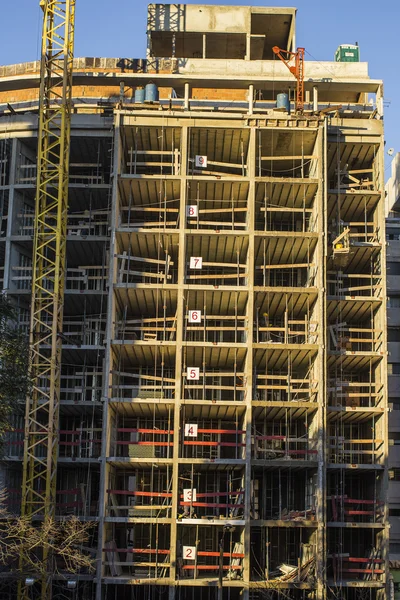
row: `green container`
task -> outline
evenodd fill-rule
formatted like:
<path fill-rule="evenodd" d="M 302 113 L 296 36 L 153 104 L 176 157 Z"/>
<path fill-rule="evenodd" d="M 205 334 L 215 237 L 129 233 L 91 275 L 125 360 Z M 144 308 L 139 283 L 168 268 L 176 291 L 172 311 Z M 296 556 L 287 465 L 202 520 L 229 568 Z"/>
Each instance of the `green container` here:
<path fill-rule="evenodd" d="M 360 62 L 359 47 L 356 45 L 340 45 L 336 51 L 335 56 L 335 62 Z"/>

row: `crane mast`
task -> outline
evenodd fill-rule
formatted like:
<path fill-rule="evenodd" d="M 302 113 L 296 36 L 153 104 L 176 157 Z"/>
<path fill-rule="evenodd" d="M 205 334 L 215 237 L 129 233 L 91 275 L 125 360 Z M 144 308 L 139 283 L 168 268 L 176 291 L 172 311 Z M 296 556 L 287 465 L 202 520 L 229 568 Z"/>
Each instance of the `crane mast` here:
<path fill-rule="evenodd" d="M 26 403 L 25 434 L 21 514 L 33 520 L 48 520 L 55 516 L 56 480 L 57 469 L 61 362 L 61 354 L 65 276 L 69 162 L 75 9 L 75 0 L 41 0 L 40 5 L 43 11 L 39 105 L 37 172 L 34 238 L 32 268 L 32 287 L 30 337 L 30 372 L 32 380 L 32 388 Z M 41 551 L 43 563 L 46 567 L 46 575 L 35 585 L 41 585 L 41 600 L 48 600 L 51 596 L 51 557 L 45 544 Z M 18 600 L 30 599 L 30 592 L 25 580 L 21 581 L 18 590 Z M 24 562 L 21 556 L 20 565 L 23 574 Z"/>

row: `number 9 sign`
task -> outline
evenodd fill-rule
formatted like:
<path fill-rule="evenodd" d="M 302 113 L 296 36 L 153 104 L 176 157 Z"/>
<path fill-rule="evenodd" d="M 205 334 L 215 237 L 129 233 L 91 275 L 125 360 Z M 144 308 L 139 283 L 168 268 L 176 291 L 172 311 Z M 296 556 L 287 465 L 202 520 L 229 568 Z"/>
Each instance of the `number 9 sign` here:
<path fill-rule="evenodd" d="M 183 559 L 186 560 L 195 560 L 196 558 L 196 547 L 192 546 L 183 546 Z"/>

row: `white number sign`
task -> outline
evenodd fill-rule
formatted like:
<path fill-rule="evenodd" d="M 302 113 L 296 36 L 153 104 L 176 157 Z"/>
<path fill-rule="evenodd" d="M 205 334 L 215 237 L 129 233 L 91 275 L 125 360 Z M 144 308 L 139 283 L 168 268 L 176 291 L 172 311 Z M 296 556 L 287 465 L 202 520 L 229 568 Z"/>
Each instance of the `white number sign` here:
<path fill-rule="evenodd" d="M 189 310 L 188 317 L 188 322 L 191 323 L 200 323 L 201 321 L 201 311 L 199 310 Z"/>
<path fill-rule="evenodd" d="M 185 423 L 185 437 L 197 437 L 198 433 L 198 425 L 196 424 Z"/>
<path fill-rule="evenodd" d="M 195 560 L 196 558 L 196 547 L 190 546 L 183 546 L 183 559 L 188 560 Z"/>
<path fill-rule="evenodd" d="M 187 379 L 192 380 L 199 380 L 200 378 L 200 372 L 198 367 L 188 367 L 187 370 Z"/>
<path fill-rule="evenodd" d="M 197 167 L 206 168 L 207 166 L 207 156 L 205 155 L 196 155 L 195 160 L 195 166 Z"/>
<path fill-rule="evenodd" d="M 198 215 L 198 206 L 196 205 L 189 205 L 186 207 L 187 213 L 187 217 L 197 217 Z"/>
<path fill-rule="evenodd" d="M 183 492 L 183 498 L 184 502 L 196 502 L 196 496 L 197 498 L 196 489 L 184 489 Z"/>
<path fill-rule="evenodd" d="M 190 269 L 202 269 L 202 257 L 190 257 Z"/>

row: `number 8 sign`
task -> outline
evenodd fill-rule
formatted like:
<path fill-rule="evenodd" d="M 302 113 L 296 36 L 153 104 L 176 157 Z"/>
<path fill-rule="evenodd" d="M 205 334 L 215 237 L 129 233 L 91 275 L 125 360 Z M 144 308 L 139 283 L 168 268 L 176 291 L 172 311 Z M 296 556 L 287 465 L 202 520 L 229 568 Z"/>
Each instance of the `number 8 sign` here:
<path fill-rule="evenodd" d="M 187 217 L 197 217 L 198 215 L 198 209 L 197 205 L 189 205 L 185 208 L 187 208 Z"/>
<path fill-rule="evenodd" d="M 195 560 L 196 558 L 196 547 L 190 546 L 183 546 L 183 559 L 186 560 Z"/>

